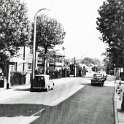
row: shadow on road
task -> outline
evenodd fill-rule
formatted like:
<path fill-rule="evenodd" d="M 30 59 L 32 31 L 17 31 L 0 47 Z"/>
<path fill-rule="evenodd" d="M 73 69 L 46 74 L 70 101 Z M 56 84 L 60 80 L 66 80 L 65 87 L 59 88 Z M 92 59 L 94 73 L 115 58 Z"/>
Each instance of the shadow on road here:
<path fill-rule="evenodd" d="M 37 92 L 47 92 L 47 90 L 45 89 L 39 89 L 31 90 L 30 88 L 26 88 L 25 90 L 25 88 L 21 89 L 17 88 L 18 89 L 14 89 L 14 91 L 24 91 Z"/>
<path fill-rule="evenodd" d="M 44 108 L 44 105 L 32 104 L 0 104 L 0 117 L 9 117 L 24 116 L 30 116 L 38 111 L 43 108 Z"/>
<path fill-rule="evenodd" d="M 21 89 L 17 88 L 18 89 L 14 89 L 14 91 L 30 91 L 30 88 L 25 88 Z"/>

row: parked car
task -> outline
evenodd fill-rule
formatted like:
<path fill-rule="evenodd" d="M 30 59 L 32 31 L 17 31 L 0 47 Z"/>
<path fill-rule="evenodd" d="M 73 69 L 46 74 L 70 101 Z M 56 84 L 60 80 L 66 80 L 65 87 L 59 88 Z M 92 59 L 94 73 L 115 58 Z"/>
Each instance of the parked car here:
<path fill-rule="evenodd" d="M 49 75 L 45 75 L 41 74 L 39 75 L 35 75 L 35 81 L 31 82 L 31 86 L 30 91 L 36 91 L 34 90 L 43 91 L 48 91 L 53 89 L 55 84 L 54 83 L 52 80 L 49 80 Z"/>
<path fill-rule="evenodd" d="M 103 86 L 104 84 L 105 79 L 106 81 L 106 76 L 103 76 L 103 75 L 99 73 L 95 73 L 94 75 L 93 73 L 93 78 L 91 80 L 91 85 L 98 85 Z"/>

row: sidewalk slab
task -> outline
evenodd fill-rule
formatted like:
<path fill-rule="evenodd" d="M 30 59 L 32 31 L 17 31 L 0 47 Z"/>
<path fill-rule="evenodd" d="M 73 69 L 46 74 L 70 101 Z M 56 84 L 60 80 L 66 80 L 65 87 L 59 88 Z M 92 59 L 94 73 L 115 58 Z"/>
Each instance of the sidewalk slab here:
<path fill-rule="evenodd" d="M 122 121 L 124 122 L 124 112 L 119 112 L 118 119 L 119 117 L 119 122 L 123 122 Z"/>
<path fill-rule="evenodd" d="M 5 88 L 0 89 L 0 101 L 3 100 L 9 99 L 10 98 L 14 98 L 18 96 L 18 97 L 26 94 L 24 93 L 26 92 L 21 92 L 15 89 L 25 89 L 30 88 L 30 85 L 26 85 L 28 84 L 24 85 L 18 86 L 13 86 L 12 88 L 8 89 L 3 89 Z M 29 93 L 31 92 L 27 92 L 25 93 Z"/>

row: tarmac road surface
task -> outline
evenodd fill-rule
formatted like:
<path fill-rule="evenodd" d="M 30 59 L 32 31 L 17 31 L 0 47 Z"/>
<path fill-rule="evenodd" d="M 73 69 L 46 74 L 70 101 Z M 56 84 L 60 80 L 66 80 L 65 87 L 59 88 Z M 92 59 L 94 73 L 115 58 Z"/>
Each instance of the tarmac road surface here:
<path fill-rule="evenodd" d="M 59 81 L 60 84 L 57 84 L 55 89 L 49 92 L 41 93 L 43 92 L 29 93 L 28 89 L 27 91 L 19 91 L 22 92 L 26 92 L 26 95 L 22 95 L 21 97 L 16 98 L 8 99 L 4 101 L 0 101 L 0 123 L 3 124 L 12 124 L 10 123 L 15 124 L 18 122 L 18 124 L 69 124 L 114 124 L 113 102 L 112 97 L 113 99 L 113 89 L 114 89 L 111 85 L 107 85 L 108 82 L 107 81 L 106 86 L 103 87 L 93 86 L 90 85 L 90 79 L 76 78 L 74 78 L 70 80 Z M 57 98 L 56 102 L 52 102 L 56 100 Z M 8 123 L 3 122 L 7 122 L 8 119 Z M 57 99 L 61 98 L 60 100 Z"/>

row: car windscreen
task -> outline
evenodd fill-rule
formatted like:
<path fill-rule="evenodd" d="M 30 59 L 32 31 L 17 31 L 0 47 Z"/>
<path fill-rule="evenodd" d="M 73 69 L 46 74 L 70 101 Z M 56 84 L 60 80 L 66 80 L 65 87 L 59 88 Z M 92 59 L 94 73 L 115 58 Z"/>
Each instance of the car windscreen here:
<path fill-rule="evenodd" d="M 94 74 L 94 77 L 102 77 L 102 74 Z"/>

